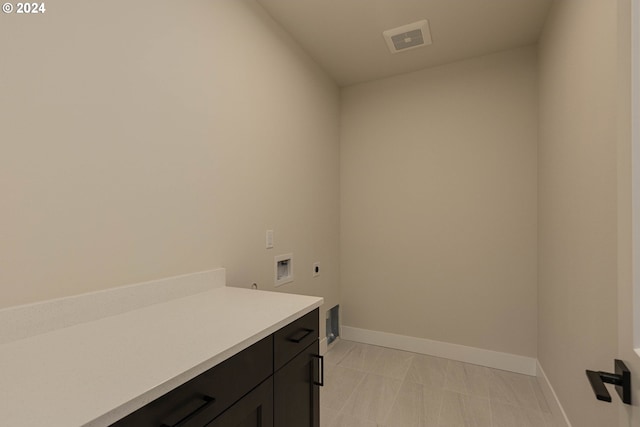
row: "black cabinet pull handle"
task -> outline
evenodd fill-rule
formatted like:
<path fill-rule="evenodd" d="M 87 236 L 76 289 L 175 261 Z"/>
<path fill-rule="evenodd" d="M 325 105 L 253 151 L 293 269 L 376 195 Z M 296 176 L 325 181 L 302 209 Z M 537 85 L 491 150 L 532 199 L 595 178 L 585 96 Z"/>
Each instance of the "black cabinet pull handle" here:
<path fill-rule="evenodd" d="M 319 365 L 320 369 L 320 380 L 319 382 L 314 379 L 313 380 L 313 384 L 319 386 L 324 386 L 324 356 L 320 355 L 315 355 L 315 354 L 311 356 L 321 361 Z"/>
<path fill-rule="evenodd" d="M 173 413 L 166 417 L 160 427 L 179 427 L 188 421 L 193 417 L 215 402 L 215 398 L 204 395 L 184 406 L 180 408 Z"/>
<path fill-rule="evenodd" d="M 287 338 L 290 341 L 295 343 L 299 343 L 312 333 L 315 331 L 311 329 L 304 328 L 294 334 L 293 334 Z"/>
<path fill-rule="evenodd" d="M 586 374 L 597 399 L 603 401 L 608 402 L 612 401 L 611 397 L 604 383 L 614 384 L 617 392 L 625 404 L 631 404 L 631 384 L 630 371 L 621 360 L 615 359 L 615 373 L 606 373 L 608 372 L 586 370 Z"/>

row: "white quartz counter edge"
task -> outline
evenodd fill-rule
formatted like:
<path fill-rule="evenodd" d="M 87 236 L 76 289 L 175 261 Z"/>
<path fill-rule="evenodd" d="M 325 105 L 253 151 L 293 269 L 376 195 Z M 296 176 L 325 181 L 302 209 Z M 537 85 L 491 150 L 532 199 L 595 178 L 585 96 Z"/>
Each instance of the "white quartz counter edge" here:
<path fill-rule="evenodd" d="M 244 349 L 323 304 L 323 298 L 226 287 L 208 291 L 8 343 L 0 346 L 0 411 L 4 423 L 13 427 L 45 425 L 52 427 L 105 427 Z"/>

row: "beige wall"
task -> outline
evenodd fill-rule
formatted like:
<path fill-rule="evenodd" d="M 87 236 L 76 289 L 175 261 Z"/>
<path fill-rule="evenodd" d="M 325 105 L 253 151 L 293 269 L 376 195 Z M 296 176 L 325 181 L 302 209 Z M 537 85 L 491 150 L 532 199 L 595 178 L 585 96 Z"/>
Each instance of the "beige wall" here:
<path fill-rule="evenodd" d="M 586 0 L 565 0 L 554 3 L 541 40 L 539 54 L 540 65 L 539 216 L 539 360 L 574 426 L 584 427 L 614 425 L 616 406 L 597 402 L 584 373 L 585 369 L 610 370 L 617 351 L 617 260 L 616 159 L 617 54 L 616 1 Z"/>
<path fill-rule="evenodd" d="M 342 100 L 341 155 L 341 247 L 343 323 L 348 326 L 436 340 L 532 357 L 536 356 L 536 176 L 537 108 L 536 51 L 532 46 L 343 89 Z"/>
<path fill-rule="evenodd" d="M 339 90 L 253 1 L 225 0 L 106 2 L 69 1 L 50 3 L 44 16 L 2 15 L 0 26 L 0 195 L 0 307 L 4 307 L 223 266 L 230 284 L 248 287 L 254 280 L 264 289 L 273 289 L 273 256 L 293 251 L 296 281 L 277 290 L 325 296 L 328 305 L 337 303 L 339 274 L 338 243 L 338 153 Z M 275 250 L 265 250 L 265 229 L 275 229 Z M 312 280 L 312 262 L 322 262 L 321 276 Z"/>

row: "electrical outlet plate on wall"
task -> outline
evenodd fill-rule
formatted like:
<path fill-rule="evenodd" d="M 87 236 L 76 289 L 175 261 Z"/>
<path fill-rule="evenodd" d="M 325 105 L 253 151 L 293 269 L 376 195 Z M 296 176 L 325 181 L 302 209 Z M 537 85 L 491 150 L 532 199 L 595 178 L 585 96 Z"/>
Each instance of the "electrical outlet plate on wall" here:
<path fill-rule="evenodd" d="M 274 246 L 274 234 L 273 230 L 267 230 L 266 233 L 266 237 L 265 241 L 266 249 L 272 249 Z"/>

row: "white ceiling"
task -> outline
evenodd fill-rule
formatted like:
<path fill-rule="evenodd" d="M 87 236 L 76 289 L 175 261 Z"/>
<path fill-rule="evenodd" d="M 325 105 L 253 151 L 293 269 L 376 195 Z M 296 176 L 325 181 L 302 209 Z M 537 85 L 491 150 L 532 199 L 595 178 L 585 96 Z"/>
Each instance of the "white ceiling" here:
<path fill-rule="evenodd" d="M 257 0 L 278 23 L 342 86 L 382 78 L 533 43 L 537 41 L 552 0 Z M 422 19 L 429 20 L 433 41 L 433 45 L 394 54 L 389 52 L 382 35 L 382 31 L 417 21 Z"/>

